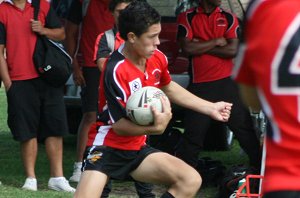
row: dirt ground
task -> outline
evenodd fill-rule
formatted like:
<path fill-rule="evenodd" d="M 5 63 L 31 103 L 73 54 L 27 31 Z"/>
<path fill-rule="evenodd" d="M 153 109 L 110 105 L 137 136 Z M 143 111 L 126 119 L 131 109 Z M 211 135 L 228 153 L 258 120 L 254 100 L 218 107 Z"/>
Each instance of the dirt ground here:
<path fill-rule="evenodd" d="M 133 182 L 122 182 L 114 181 L 113 184 L 112 191 L 110 194 L 110 198 L 138 198 Z M 154 187 L 153 191 L 156 196 L 156 197 L 160 197 L 166 190 L 167 189 L 163 186 L 158 185 L 154 185 Z M 200 195 L 202 194 L 200 193 L 198 193 L 196 197 L 204 197 Z"/>

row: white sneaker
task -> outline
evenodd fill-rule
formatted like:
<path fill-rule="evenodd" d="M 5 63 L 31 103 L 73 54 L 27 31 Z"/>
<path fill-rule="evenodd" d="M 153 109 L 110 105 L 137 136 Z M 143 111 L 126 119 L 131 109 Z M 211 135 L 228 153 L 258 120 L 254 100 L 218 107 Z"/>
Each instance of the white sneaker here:
<path fill-rule="evenodd" d="M 30 190 L 33 191 L 37 191 L 37 182 L 36 178 L 26 178 L 24 185 L 23 184 L 22 189 Z"/>
<path fill-rule="evenodd" d="M 69 179 L 70 182 L 79 182 L 81 175 L 81 170 L 82 162 L 75 162 L 73 168 L 73 174 Z"/>
<path fill-rule="evenodd" d="M 60 191 L 70 192 L 74 193 L 75 192 L 75 188 L 71 187 L 69 183 L 65 178 L 66 177 L 51 177 L 48 182 L 48 188 L 53 190 Z"/>

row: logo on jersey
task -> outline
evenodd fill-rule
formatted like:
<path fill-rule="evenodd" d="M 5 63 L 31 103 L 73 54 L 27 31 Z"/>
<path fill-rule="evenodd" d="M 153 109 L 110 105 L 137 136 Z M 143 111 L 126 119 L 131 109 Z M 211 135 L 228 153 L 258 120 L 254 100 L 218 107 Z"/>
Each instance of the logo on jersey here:
<path fill-rule="evenodd" d="M 140 88 L 141 90 L 142 85 L 141 80 L 138 78 L 134 79 L 133 81 L 129 82 L 129 85 L 131 94 L 139 90 Z"/>
<path fill-rule="evenodd" d="M 154 84 L 156 85 L 160 84 L 161 72 L 161 70 L 157 69 L 156 69 L 152 71 L 152 75 L 153 75 L 155 80 Z"/>
<path fill-rule="evenodd" d="M 222 26 L 222 27 L 226 26 L 226 22 L 225 18 L 217 18 L 216 23 L 217 26 Z"/>

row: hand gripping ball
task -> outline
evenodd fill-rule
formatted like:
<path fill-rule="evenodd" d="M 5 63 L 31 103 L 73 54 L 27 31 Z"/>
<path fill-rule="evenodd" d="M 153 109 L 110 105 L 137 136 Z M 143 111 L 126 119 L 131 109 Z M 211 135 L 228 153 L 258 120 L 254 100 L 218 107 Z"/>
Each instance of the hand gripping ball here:
<path fill-rule="evenodd" d="M 151 109 L 151 106 L 155 106 L 158 111 L 162 113 L 162 106 L 161 99 L 160 101 L 161 96 L 166 96 L 164 92 L 161 90 L 155 87 L 150 86 L 146 86 L 137 91 L 130 95 L 126 104 L 126 106 L 127 116 L 135 123 L 139 125 L 150 125 L 153 123 L 154 119 Z"/>

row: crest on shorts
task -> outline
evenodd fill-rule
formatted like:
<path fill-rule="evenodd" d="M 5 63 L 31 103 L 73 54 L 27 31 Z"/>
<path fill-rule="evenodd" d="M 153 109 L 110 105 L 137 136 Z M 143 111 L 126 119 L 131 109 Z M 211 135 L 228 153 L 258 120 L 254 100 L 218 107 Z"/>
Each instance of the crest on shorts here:
<path fill-rule="evenodd" d="M 87 161 L 88 159 L 89 163 L 94 164 L 97 160 L 101 159 L 101 158 L 103 154 L 102 152 L 96 151 L 92 153 L 87 156 Z"/>

